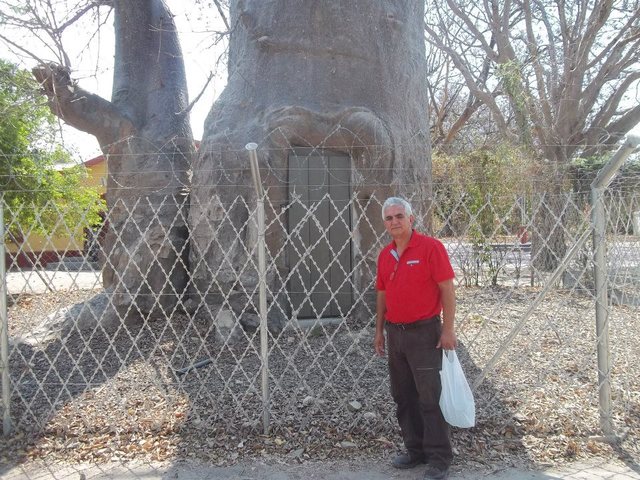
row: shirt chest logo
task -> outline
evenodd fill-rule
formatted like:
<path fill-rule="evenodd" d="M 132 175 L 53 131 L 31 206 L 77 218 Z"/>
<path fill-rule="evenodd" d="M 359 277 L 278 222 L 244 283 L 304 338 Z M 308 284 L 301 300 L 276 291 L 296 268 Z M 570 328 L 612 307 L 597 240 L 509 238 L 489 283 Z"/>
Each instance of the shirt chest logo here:
<path fill-rule="evenodd" d="M 419 264 L 420 262 L 420 260 L 409 260 L 405 263 L 408 265 L 411 267 L 412 267 Z"/>

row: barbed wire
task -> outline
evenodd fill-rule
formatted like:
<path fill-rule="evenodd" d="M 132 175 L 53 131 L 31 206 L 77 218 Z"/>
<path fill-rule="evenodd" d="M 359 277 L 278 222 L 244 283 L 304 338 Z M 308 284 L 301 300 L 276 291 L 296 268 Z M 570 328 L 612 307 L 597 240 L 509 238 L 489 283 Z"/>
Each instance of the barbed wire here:
<path fill-rule="evenodd" d="M 148 207 L 191 207 L 209 206 L 213 204 L 225 207 L 229 207 L 238 204 L 236 198 L 228 200 L 222 197 L 213 200 L 198 201 L 196 197 L 188 196 L 188 192 L 181 194 L 171 194 L 157 193 L 153 189 L 153 195 L 143 191 L 138 195 L 133 195 L 129 197 L 117 198 L 111 203 L 107 205 L 107 211 L 122 207 L 135 208 L 136 211 Z M 516 199 L 525 200 L 529 202 L 550 201 L 554 199 L 563 199 L 575 197 L 582 197 L 585 205 L 589 203 L 584 197 L 591 192 L 587 190 L 553 194 L 541 192 L 497 195 L 493 194 L 476 197 L 469 194 L 461 194 L 453 197 L 442 194 L 425 195 L 420 197 L 419 203 L 435 203 L 446 197 L 449 202 L 456 201 L 462 206 L 474 204 L 480 199 L 499 201 Z M 6 212 L 13 212 L 25 208 L 29 208 L 35 211 L 63 210 L 51 200 L 43 204 L 28 200 L 16 206 L 2 205 Z M 278 209 L 294 202 L 294 197 L 289 196 L 278 196 L 267 193 L 268 200 Z M 629 202 L 639 202 L 640 194 L 637 188 L 632 189 L 609 193 L 607 197 L 612 197 L 618 194 L 627 196 Z M 247 189 L 246 197 L 236 192 L 241 198 L 249 200 L 255 196 L 254 187 L 244 186 L 231 186 L 230 188 L 236 190 L 240 187 Z M 303 199 L 295 201 L 300 204 L 311 205 L 328 201 L 328 198 L 324 198 L 307 200 Z M 411 187 L 415 184 L 395 185 L 384 185 L 392 192 L 403 186 Z M 392 195 L 403 195 L 398 193 L 389 193 L 379 197 L 380 206 L 386 197 Z M 134 206 L 130 203 L 139 199 L 145 199 L 144 203 Z M 362 203 L 367 202 L 368 197 L 356 197 L 357 202 Z M 244 204 L 248 209 L 254 209 L 252 202 Z M 67 211 L 74 209 L 66 206 Z M 27 193 L 37 193 L 40 191 L 32 191 Z M 16 193 L 25 193 L 24 191 L 16 191 Z M 133 191 L 137 189 L 126 190 Z"/>
<path fill-rule="evenodd" d="M 177 178 L 194 175 L 203 176 L 207 174 L 245 174 L 251 172 L 250 165 L 239 167 L 220 167 L 199 169 L 195 170 L 190 168 L 182 169 L 162 169 L 147 171 L 142 171 L 138 169 L 125 169 L 114 172 L 108 172 L 98 175 L 103 178 L 112 178 L 138 176 L 155 178 L 159 175 L 172 174 Z M 259 167 L 261 174 L 279 172 L 292 172 L 296 173 L 303 172 L 325 173 L 330 174 L 334 172 L 347 172 L 376 174 L 383 173 L 392 173 L 396 175 L 405 174 L 421 174 L 422 172 L 416 171 L 415 167 L 400 167 L 396 168 L 382 167 L 359 167 L 355 168 L 341 167 L 334 168 L 314 166 L 308 168 L 298 167 Z M 599 169 L 585 169 L 578 171 L 579 167 L 570 166 L 566 168 L 561 167 L 555 171 L 565 171 L 562 179 L 581 179 L 596 175 Z M 18 178 L 41 180 L 46 178 L 47 172 L 39 173 L 23 173 L 11 171 L 13 167 L 7 166 L 7 172 L 0 173 L 0 182 Z M 632 168 L 623 166 L 619 174 L 634 178 L 640 176 L 640 169 Z M 530 172 L 532 178 L 536 180 L 536 175 L 529 166 L 516 166 L 507 170 L 511 172 Z M 430 175 L 432 179 L 442 181 L 447 180 L 440 177 L 448 173 L 447 170 Z M 549 170 L 538 174 L 538 176 L 545 175 L 544 181 L 548 181 Z M 491 182 L 478 177 L 477 182 Z"/>
<path fill-rule="evenodd" d="M 248 163 L 246 166 L 228 167 L 221 166 L 195 169 L 190 168 L 155 169 L 150 172 L 154 174 L 170 173 L 185 174 L 223 172 L 229 173 L 238 172 L 246 172 L 250 171 L 250 167 Z M 416 172 L 415 167 L 399 167 L 395 168 L 372 166 L 359 166 L 354 168 L 344 167 L 331 167 L 330 170 L 335 171 L 339 171 L 388 172 Z M 322 168 L 312 164 L 309 168 L 297 167 L 284 167 L 264 166 L 259 169 L 262 171 L 328 171 L 329 167 Z M 130 174 L 149 175 L 150 171 L 145 171 L 138 169 L 119 169 L 117 172 L 105 173 L 105 175 L 126 175 Z M 35 178 L 41 178 L 45 173 L 53 171 L 44 169 L 42 174 L 34 173 L 0 173 L 0 178 L 16 175 Z M 556 170 L 566 170 L 571 171 L 582 168 L 585 172 L 594 173 L 598 170 L 594 168 L 581 167 L 577 165 L 559 165 Z M 514 165 L 513 170 L 529 170 L 534 166 L 530 165 Z M 640 175 L 640 169 L 629 168 L 629 174 L 636 175 Z M 20 168 L 7 164 L 4 168 L 9 171 L 15 168 Z M 83 167 L 81 165 L 75 165 L 69 168 Z M 627 166 L 632 167 L 636 165 L 631 163 Z"/>
<path fill-rule="evenodd" d="M 143 195 L 182 196 L 192 194 L 194 190 L 201 189 L 217 190 L 221 194 L 227 192 L 231 189 L 244 191 L 252 197 L 255 193 L 255 188 L 251 185 L 235 183 L 195 183 L 191 184 L 152 186 L 135 185 L 129 186 L 122 185 L 108 188 L 108 192 L 119 195 L 128 192 L 137 192 Z M 559 197 L 574 194 L 585 194 L 591 191 L 590 184 L 580 186 L 581 188 L 569 188 L 562 192 L 547 192 L 541 191 L 528 192 L 523 189 L 519 194 L 508 191 L 502 194 L 497 192 L 481 194 L 482 197 L 487 196 L 499 198 L 518 196 L 536 196 L 543 195 Z M 414 182 L 396 182 L 390 183 L 379 181 L 381 182 L 369 182 L 343 183 L 355 190 L 372 188 L 372 187 L 395 190 L 417 190 L 430 184 L 418 184 Z M 469 187 L 497 186 L 495 182 L 475 182 L 435 181 L 431 183 L 432 190 L 440 190 L 450 187 L 464 188 Z M 640 187 L 640 176 L 620 179 L 609 189 L 615 191 L 633 193 Z M 1 193 L 18 195 L 25 194 L 52 193 L 50 188 L 15 187 L 7 188 L 0 183 Z M 549 190 L 554 185 L 541 179 L 539 180 L 530 180 L 524 185 L 530 187 L 543 186 Z M 304 185 L 305 190 L 320 191 L 327 187 L 327 183 L 315 183 Z M 279 188 L 296 185 L 288 182 L 279 185 L 263 184 L 271 193 L 274 188 Z M 477 196 L 462 192 L 457 196 L 469 198 Z M 577 180 L 583 180 L 580 176 L 566 181 Z M 176 191 L 168 194 L 167 189 Z M 560 186 L 565 185 L 558 182 Z"/>
<path fill-rule="evenodd" d="M 266 153 L 281 152 L 287 152 L 292 153 L 297 150 L 310 149 L 314 152 L 332 151 L 339 154 L 342 150 L 363 149 L 381 149 L 394 150 L 410 146 L 416 146 L 416 142 L 398 142 L 391 146 L 387 144 L 354 143 L 337 146 L 335 145 L 322 143 L 317 146 L 292 144 L 284 147 L 266 146 L 259 146 L 258 151 Z M 137 139 L 143 139 L 156 149 L 145 152 L 110 153 L 97 155 L 93 159 L 105 156 L 116 158 L 123 157 L 147 157 L 155 155 L 170 156 L 190 156 L 185 152 L 174 152 L 162 150 L 171 146 L 184 146 L 184 144 L 167 142 L 166 144 L 159 146 L 142 137 L 132 137 L 127 140 L 131 142 Z M 244 156 L 249 154 L 244 145 L 236 146 L 226 143 L 215 143 L 210 145 L 208 149 L 196 147 L 195 155 L 218 153 L 236 154 Z M 564 147 L 571 148 L 582 147 L 588 149 L 602 148 L 612 152 L 619 144 L 598 143 L 562 144 L 539 144 L 538 148 L 553 148 Z M 0 157 L 13 158 L 19 158 L 30 157 L 34 158 L 47 156 L 46 152 L 39 154 L 35 152 L 20 152 L 16 153 L 2 152 Z M 451 158 L 468 156 L 476 150 L 453 153 L 443 152 L 432 150 L 431 156 L 436 158 L 441 155 Z M 532 161 L 559 163 L 549 160 L 532 158 Z M 81 166 L 86 160 L 68 164 Z M 317 153 L 311 153 L 306 156 L 323 156 Z M 193 141 L 194 145 L 200 144 L 200 141 Z M 216 145 L 220 149 L 213 149 Z M 249 138 L 246 143 L 251 143 Z M 639 152 L 638 148 L 635 153 Z"/>

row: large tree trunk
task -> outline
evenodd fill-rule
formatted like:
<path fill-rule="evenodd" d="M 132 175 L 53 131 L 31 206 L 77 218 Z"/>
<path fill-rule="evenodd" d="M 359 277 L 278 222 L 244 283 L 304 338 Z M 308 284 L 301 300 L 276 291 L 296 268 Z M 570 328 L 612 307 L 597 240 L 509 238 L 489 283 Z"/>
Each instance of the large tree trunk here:
<path fill-rule="evenodd" d="M 188 276 L 186 267 L 187 253 L 188 168 L 194 148 L 187 110 L 188 98 L 183 61 L 172 15 L 162 0 L 128 1 L 114 1 L 116 44 L 114 82 L 111 102 L 84 91 L 71 81 L 68 72 L 56 65 L 44 65 L 34 70 L 34 74 L 43 85 L 53 112 L 72 126 L 96 136 L 108 161 L 107 200 L 109 211 L 109 228 L 105 244 L 104 283 L 117 316 L 169 314 L 175 309 L 186 287 Z"/>
<path fill-rule="evenodd" d="M 562 169 L 557 167 L 546 169 L 540 180 L 536 182 L 537 187 L 535 192 L 537 204 L 533 206 L 531 241 L 532 250 L 531 255 L 533 266 L 543 272 L 553 272 L 560 264 L 567 252 L 565 223 L 567 200 L 567 193 L 568 183 Z"/>
<path fill-rule="evenodd" d="M 423 18 L 425 4 L 420 0 L 403 2 L 373 1 L 331 2 L 313 0 L 231 1 L 230 13 L 233 29 L 230 43 L 228 84 L 209 114 L 199 155 L 194 164 L 190 216 L 192 236 L 190 259 L 196 295 L 209 306 L 240 292 L 252 292 L 257 281 L 254 269 L 242 269 L 255 232 L 244 224 L 248 216 L 247 206 L 255 203 L 245 143 L 257 142 L 264 184 L 276 206 L 276 214 L 286 207 L 288 155 L 294 147 L 313 147 L 351 155 L 351 189 L 363 206 L 372 193 L 382 200 L 390 193 L 411 196 L 419 212 L 425 213 L 431 172 Z M 376 258 L 371 247 L 382 228 L 379 204 L 364 212 L 372 222 L 372 226 L 354 227 L 355 255 L 366 255 L 366 259 L 354 258 L 354 263 L 363 265 L 356 277 L 362 288 L 370 284 Z M 276 233 L 267 239 L 271 252 L 276 251 L 283 242 L 282 234 Z M 239 194 L 247 203 L 233 203 Z M 283 271 L 289 268 L 282 262 L 277 267 Z"/>

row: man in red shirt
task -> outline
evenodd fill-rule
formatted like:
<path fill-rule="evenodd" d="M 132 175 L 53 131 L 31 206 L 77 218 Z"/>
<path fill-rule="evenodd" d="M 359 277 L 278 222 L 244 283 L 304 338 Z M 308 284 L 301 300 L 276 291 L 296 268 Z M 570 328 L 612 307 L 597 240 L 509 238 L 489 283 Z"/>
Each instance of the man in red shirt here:
<path fill-rule="evenodd" d="M 440 373 L 443 349 L 455 349 L 457 341 L 454 327 L 455 305 L 454 273 L 446 249 L 439 240 L 421 234 L 412 229 L 414 220 L 410 203 L 403 199 L 392 197 L 385 201 L 382 210 L 385 227 L 393 241 L 383 249 L 378 258 L 377 283 L 377 313 L 374 346 L 378 355 L 385 355 L 385 328 L 387 333 L 388 359 L 392 396 L 397 406 L 397 416 L 407 452 L 393 459 L 393 467 L 404 469 L 412 468 L 422 463 L 428 463 L 424 479 L 442 479 L 447 477 L 452 457 L 449 428 L 440 411 L 439 400 L 441 390 Z"/>

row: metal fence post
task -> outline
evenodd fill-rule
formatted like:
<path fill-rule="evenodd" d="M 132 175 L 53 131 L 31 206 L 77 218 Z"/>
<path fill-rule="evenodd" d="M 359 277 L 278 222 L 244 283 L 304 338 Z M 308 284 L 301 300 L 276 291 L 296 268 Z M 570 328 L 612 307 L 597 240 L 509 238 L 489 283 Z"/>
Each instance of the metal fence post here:
<path fill-rule="evenodd" d="M 252 176 L 257 197 L 257 212 L 258 234 L 257 238 L 259 281 L 259 305 L 260 327 L 262 374 L 263 432 L 266 436 L 269 431 L 269 418 L 270 396 L 268 378 L 269 374 L 268 361 L 268 336 L 267 313 L 266 278 L 266 261 L 264 191 L 262 186 L 257 157 L 257 143 L 248 143 L 245 147 L 249 152 Z"/>
<path fill-rule="evenodd" d="M 606 248 L 606 222 L 604 200 L 604 188 L 592 188 L 591 194 L 592 212 L 594 261 L 595 307 L 597 346 L 600 425 L 604 435 L 614 435 L 614 430 L 612 418 L 610 371 L 610 351 L 608 325 L 608 291 Z"/>
<path fill-rule="evenodd" d="M 10 413 L 10 384 L 8 358 L 9 354 L 8 333 L 7 298 L 8 293 L 6 285 L 5 246 L 4 215 L 4 198 L 2 192 L 0 192 L 0 363 L 2 387 L 3 434 L 6 436 L 10 435 L 12 428 Z"/>
<path fill-rule="evenodd" d="M 594 276 L 596 302 L 595 306 L 596 324 L 599 397 L 600 425 L 603 432 L 606 436 L 614 436 L 614 431 L 612 416 L 611 391 L 611 369 L 610 360 L 608 303 L 608 279 L 606 245 L 606 227 L 607 220 L 605 211 L 604 198 L 605 190 L 624 162 L 640 142 L 640 138 L 633 136 L 628 136 L 623 144 L 616 152 L 606 165 L 601 169 L 591 185 L 592 222 L 593 226 Z"/>

